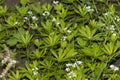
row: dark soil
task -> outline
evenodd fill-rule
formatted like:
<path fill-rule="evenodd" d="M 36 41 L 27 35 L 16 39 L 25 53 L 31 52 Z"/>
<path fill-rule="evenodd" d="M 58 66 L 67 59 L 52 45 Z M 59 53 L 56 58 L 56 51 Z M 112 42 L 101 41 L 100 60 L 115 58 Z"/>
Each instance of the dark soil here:
<path fill-rule="evenodd" d="M 4 5 L 8 5 L 6 6 L 11 7 L 19 4 L 20 2 L 20 0 L 4 0 L 3 6 Z M 35 0 L 35 2 L 41 2 L 50 3 L 54 0 Z"/>

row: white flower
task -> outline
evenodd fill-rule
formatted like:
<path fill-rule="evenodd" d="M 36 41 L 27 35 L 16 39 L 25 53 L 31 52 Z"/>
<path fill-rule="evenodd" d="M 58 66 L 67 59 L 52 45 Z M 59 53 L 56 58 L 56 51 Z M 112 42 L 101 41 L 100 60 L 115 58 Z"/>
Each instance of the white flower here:
<path fill-rule="evenodd" d="M 114 25 L 110 25 L 110 29 L 109 27 L 110 30 L 115 30 L 114 26 L 115 27 Z"/>
<path fill-rule="evenodd" d="M 34 20 L 38 20 L 38 19 L 36 16 L 32 16 L 33 21 Z"/>
<path fill-rule="evenodd" d="M 42 15 L 45 16 L 51 15 L 50 14 L 48 11 L 44 11 Z"/>
<path fill-rule="evenodd" d="M 117 67 L 114 65 L 110 65 L 110 68 L 114 70 L 114 71 L 118 71 L 119 69 L 119 67 Z"/>
<path fill-rule="evenodd" d="M 17 61 L 15 60 L 10 59 L 10 60 L 9 64 L 12 65 L 17 63 Z"/>
<path fill-rule="evenodd" d="M 6 56 L 1 62 L 3 64 L 5 64 L 8 60 L 9 62 L 10 57 Z"/>
<path fill-rule="evenodd" d="M 18 22 L 16 22 L 12 25 L 14 26 L 20 23 Z"/>
<path fill-rule="evenodd" d="M 68 28 L 63 28 L 64 31 L 68 30 L 66 29 Z"/>
<path fill-rule="evenodd" d="M 75 73 L 71 71 L 72 72 L 70 72 L 67 74 L 69 78 L 75 78 L 76 76 L 76 74 Z"/>
<path fill-rule="evenodd" d="M 33 69 L 38 70 L 38 68 L 36 67 Z"/>
<path fill-rule="evenodd" d="M 32 11 L 28 11 L 27 13 L 31 15 L 33 14 Z"/>
<path fill-rule="evenodd" d="M 16 60 L 12 60 L 10 61 L 12 64 L 16 64 L 18 62 Z"/>
<path fill-rule="evenodd" d="M 114 33 L 111 35 L 115 36 L 118 34 Z"/>
<path fill-rule="evenodd" d="M 56 22 L 57 27 L 60 23 L 61 22 Z"/>
<path fill-rule="evenodd" d="M 28 25 L 32 28 L 34 27 L 34 24 L 32 24 Z"/>
<path fill-rule="evenodd" d="M 115 67 L 114 70 L 117 71 L 119 70 L 119 67 Z"/>
<path fill-rule="evenodd" d="M 86 9 L 90 9 L 91 7 L 92 6 L 87 6 Z"/>
<path fill-rule="evenodd" d="M 94 9 L 91 9 L 91 6 L 87 6 L 86 8 L 88 11 L 89 12 L 94 11 Z"/>
<path fill-rule="evenodd" d="M 28 17 L 24 17 L 24 20 L 28 20 Z"/>
<path fill-rule="evenodd" d="M 33 74 L 36 75 L 39 73 L 36 71 L 34 71 Z"/>
<path fill-rule="evenodd" d="M 81 63 L 82 65 L 82 61 L 76 61 L 76 63 L 80 65 Z"/>
<path fill-rule="evenodd" d="M 68 76 L 71 80 L 72 76 L 71 75 Z"/>
<path fill-rule="evenodd" d="M 54 0 L 53 3 L 54 4 L 58 4 L 59 2 L 60 1 L 56 1 Z"/>
<path fill-rule="evenodd" d="M 66 64 L 66 67 L 69 67 L 73 65 L 69 63 L 70 64 Z"/>
<path fill-rule="evenodd" d="M 120 17 L 118 16 L 114 18 L 116 19 L 115 20 L 118 22 L 120 21 Z"/>
<path fill-rule="evenodd" d="M 70 68 L 68 68 L 64 69 L 68 72 L 70 71 Z"/>
<path fill-rule="evenodd" d="M 68 33 L 72 33 L 71 32 L 70 30 L 67 30 L 67 28 L 63 28 L 64 31 Z"/>
<path fill-rule="evenodd" d="M 65 41 L 67 38 L 66 36 L 62 36 L 61 40 Z"/>
<path fill-rule="evenodd" d="M 71 33 L 71 31 L 69 30 L 66 31 L 69 33 Z"/>
<path fill-rule="evenodd" d="M 36 67 L 32 68 L 33 72 L 34 71 L 40 70 Z"/>
<path fill-rule="evenodd" d="M 53 18 L 52 21 L 55 22 L 56 20 L 57 19 Z"/>
<path fill-rule="evenodd" d="M 103 14 L 106 16 L 112 14 L 112 12 L 107 12 Z"/>
<path fill-rule="evenodd" d="M 116 19 L 117 23 L 118 22 L 120 21 L 120 18 Z"/>
<path fill-rule="evenodd" d="M 40 70 L 36 67 L 34 67 L 33 69 L 32 67 L 33 74 L 36 75 L 38 74 L 38 70 Z"/>
<path fill-rule="evenodd" d="M 75 68 L 77 65 L 76 61 L 75 63 L 71 66 Z"/>

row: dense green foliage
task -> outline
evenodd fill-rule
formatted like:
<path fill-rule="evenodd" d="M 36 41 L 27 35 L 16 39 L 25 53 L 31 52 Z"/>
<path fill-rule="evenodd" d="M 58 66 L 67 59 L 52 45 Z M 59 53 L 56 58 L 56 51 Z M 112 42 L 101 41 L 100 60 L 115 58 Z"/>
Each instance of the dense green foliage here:
<path fill-rule="evenodd" d="M 61 2 L 55 1 L 50 4 L 44 3 L 34 3 L 29 0 L 20 0 L 20 6 L 16 5 L 15 7 L 9 8 L 6 6 L 0 6 L 0 59 L 1 63 L 0 68 L 0 78 L 3 80 L 120 80 L 120 72 L 119 68 L 120 54 L 120 12 L 119 13 L 120 2 L 111 3 L 107 0 L 61 0 Z"/>

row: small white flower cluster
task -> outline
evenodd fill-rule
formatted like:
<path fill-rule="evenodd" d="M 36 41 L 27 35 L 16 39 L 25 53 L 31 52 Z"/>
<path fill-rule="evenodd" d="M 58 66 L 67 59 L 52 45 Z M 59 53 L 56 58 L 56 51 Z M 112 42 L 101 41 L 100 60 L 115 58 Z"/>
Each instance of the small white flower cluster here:
<path fill-rule="evenodd" d="M 116 33 L 112 33 L 113 37 L 114 36 L 118 35 Z"/>
<path fill-rule="evenodd" d="M 110 30 L 113 36 L 114 36 L 118 35 L 115 33 L 115 26 L 114 25 L 110 25 L 108 29 Z"/>
<path fill-rule="evenodd" d="M 38 19 L 36 16 L 32 16 L 32 20 L 35 21 L 39 20 Z M 24 18 L 24 22 L 27 20 L 29 20 L 29 18 L 25 16 Z"/>
<path fill-rule="evenodd" d="M 28 20 L 28 16 L 27 18 L 25 15 L 24 20 Z"/>
<path fill-rule="evenodd" d="M 36 16 L 32 16 L 32 19 L 33 21 L 37 21 L 38 19 Z"/>
<path fill-rule="evenodd" d="M 38 74 L 38 70 L 40 70 L 36 67 L 34 67 L 33 69 L 32 67 L 33 74 L 36 75 Z"/>
<path fill-rule="evenodd" d="M 32 16 L 33 17 L 31 17 L 33 21 L 37 21 L 39 19 L 35 16 L 34 16 L 32 11 L 28 11 L 27 13 Z M 24 17 L 24 20 L 29 20 L 28 17 Z"/>
<path fill-rule="evenodd" d="M 1 61 L 2 65 L 7 63 L 8 61 L 8 64 L 12 64 L 10 65 L 16 64 L 17 61 L 10 58 L 10 57 L 7 56 Z"/>
<path fill-rule="evenodd" d="M 54 18 L 53 17 L 52 22 L 55 22 L 57 20 Z"/>
<path fill-rule="evenodd" d="M 57 27 L 59 24 L 60 26 L 60 22 L 56 22 Z"/>
<path fill-rule="evenodd" d="M 47 11 L 45 11 L 41 14 L 44 16 L 49 16 L 51 14 Z"/>
<path fill-rule="evenodd" d="M 59 20 L 58 22 L 54 17 L 52 20 L 52 22 L 55 22 L 56 26 L 59 26 L 60 24 Z"/>
<path fill-rule="evenodd" d="M 76 62 L 72 64 L 70 63 L 66 64 L 66 69 L 64 70 L 68 72 L 67 75 L 70 79 L 73 78 L 77 77 L 76 76 L 76 73 L 71 70 L 71 68 L 75 68 L 77 65 L 81 65 L 82 63 L 82 61 L 76 61 Z"/>
<path fill-rule="evenodd" d="M 31 12 L 33 11 L 31 11 L 26 12 L 30 15 L 34 14 Z"/>
<path fill-rule="evenodd" d="M 65 41 L 67 38 L 67 36 L 63 36 L 62 35 L 61 40 Z"/>
<path fill-rule="evenodd" d="M 54 4 L 58 4 L 59 2 L 60 1 L 56 1 L 54 0 L 53 3 Z"/>
<path fill-rule="evenodd" d="M 71 80 L 71 78 L 75 78 L 76 77 L 76 73 L 72 71 L 67 74 L 67 75 Z"/>
<path fill-rule="evenodd" d="M 13 26 L 18 25 L 19 25 L 19 22 L 15 22 L 13 25 Z"/>
<path fill-rule="evenodd" d="M 29 19 L 26 15 L 24 18 L 24 22 L 28 21 Z"/>
<path fill-rule="evenodd" d="M 115 29 L 115 26 L 114 25 L 110 25 L 110 28 L 108 28 L 112 31 L 116 30 Z"/>
<path fill-rule="evenodd" d="M 72 33 L 71 32 L 70 30 L 67 30 L 67 28 L 64 28 L 63 30 L 68 33 Z"/>
<path fill-rule="evenodd" d="M 0 62 L 3 64 L 4 64 L 8 61 L 9 61 L 10 58 L 7 56 Z"/>
<path fill-rule="evenodd" d="M 91 12 L 95 10 L 90 7 L 92 6 L 87 6 L 86 8 L 88 12 Z"/>
<path fill-rule="evenodd" d="M 78 65 L 82 64 L 82 61 L 77 61 L 73 64 L 68 63 L 70 64 L 66 64 L 66 67 L 74 67 L 74 68 Z"/>
<path fill-rule="evenodd" d="M 116 19 L 115 20 L 118 22 L 120 21 L 120 17 L 118 16 L 114 18 Z"/>
<path fill-rule="evenodd" d="M 70 35 L 71 31 L 66 28 L 63 28 L 63 31 L 69 33 Z M 66 41 L 67 37 L 66 35 L 62 36 L 61 39 L 62 41 Z"/>
<path fill-rule="evenodd" d="M 114 70 L 114 71 L 118 71 L 119 69 L 120 68 L 112 64 L 111 66 L 110 64 L 110 68 Z"/>
<path fill-rule="evenodd" d="M 111 12 L 107 12 L 103 14 L 106 16 L 111 15 L 113 13 Z"/>
<path fill-rule="evenodd" d="M 31 29 L 32 28 L 34 27 L 34 24 L 31 24 L 29 25 Z"/>

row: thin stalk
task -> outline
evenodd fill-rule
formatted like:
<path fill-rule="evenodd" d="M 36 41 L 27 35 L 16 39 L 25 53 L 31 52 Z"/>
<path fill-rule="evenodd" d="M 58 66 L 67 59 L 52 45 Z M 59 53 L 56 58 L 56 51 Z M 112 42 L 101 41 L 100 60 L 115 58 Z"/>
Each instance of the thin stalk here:
<path fill-rule="evenodd" d="M 26 47 L 26 53 L 27 59 L 29 62 L 29 50 L 27 45 Z"/>
<path fill-rule="evenodd" d="M 98 14 L 98 12 L 97 8 L 95 4 L 95 2 L 96 1 L 92 0 L 96 13 Z"/>

